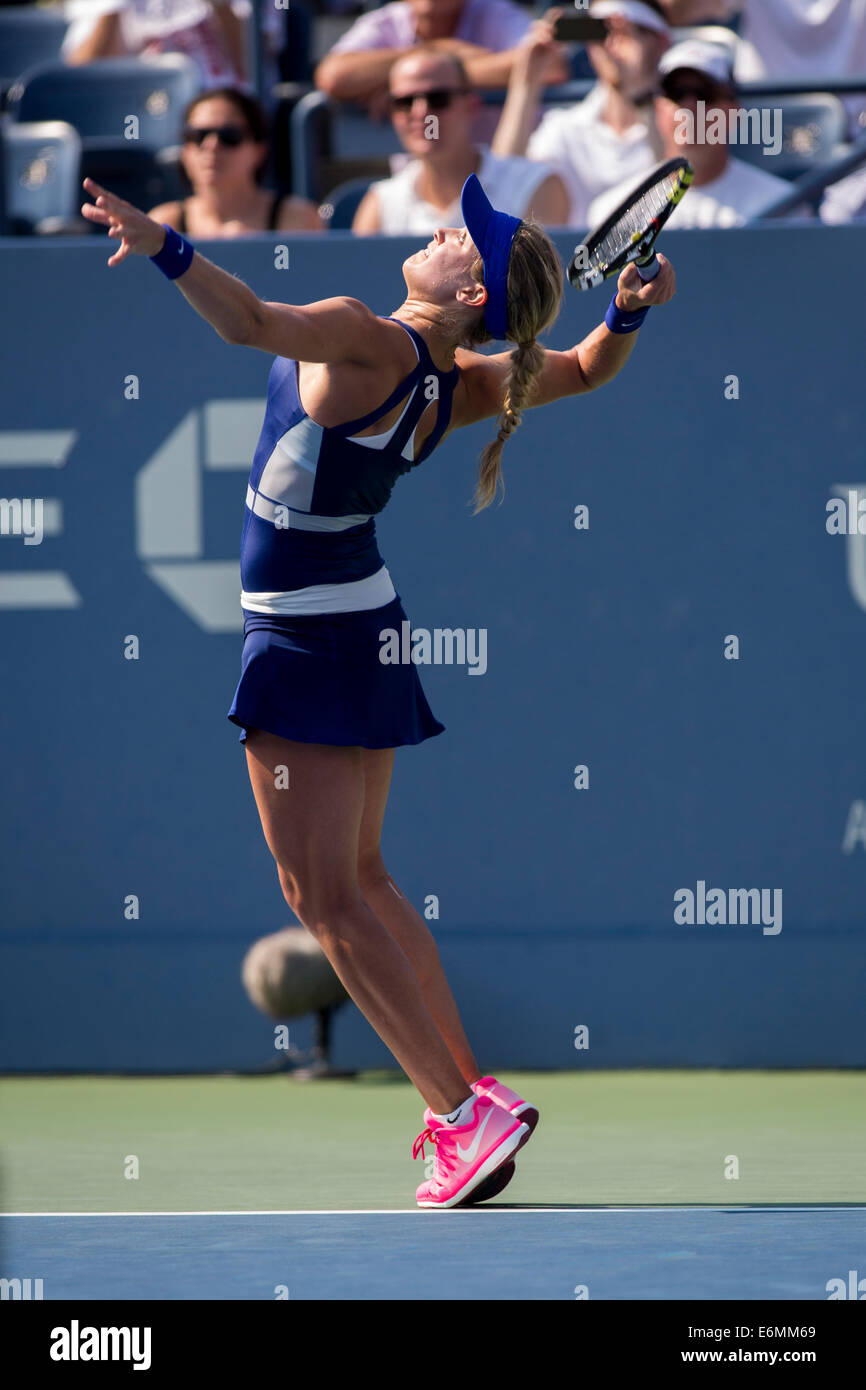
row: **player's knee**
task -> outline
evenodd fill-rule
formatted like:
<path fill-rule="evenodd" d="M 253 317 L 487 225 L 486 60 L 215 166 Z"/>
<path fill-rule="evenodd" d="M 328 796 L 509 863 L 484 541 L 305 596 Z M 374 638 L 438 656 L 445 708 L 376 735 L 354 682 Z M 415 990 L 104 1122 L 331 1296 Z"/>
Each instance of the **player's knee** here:
<path fill-rule="evenodd" d="M 374 850 L 366 851 L 359 854 L 358 865 L 358 882 L 362 893 L 366 894 L 369 890 L 390 882 L 389 876 L 378 846 Z"/>
<path fill-rule="evenodd" d="M 293 872 L 280 867 L 279 876 L 285 899 L 302 924 L 323 946 L 332 939 L 337 940 L 344 931 L 344 925 L 356 911 L 362 900 L 358 883 L 342 882 L 329 876 Z"/>

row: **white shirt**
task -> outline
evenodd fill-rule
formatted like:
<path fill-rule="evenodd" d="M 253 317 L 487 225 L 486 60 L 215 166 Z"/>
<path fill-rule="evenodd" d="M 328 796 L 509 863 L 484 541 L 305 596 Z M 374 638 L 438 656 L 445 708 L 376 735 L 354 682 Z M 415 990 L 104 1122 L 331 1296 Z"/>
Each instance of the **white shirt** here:
<path fill-rule="evenodd" d="M 756 81 L 761 79 L 859 76 L 866 73 L 866 0 L 748 0 L 739 6 L 744 12 L 742 35 L 734 68 L 738 81 Z M 856 127 L 860 116 L 866 114 L 866 94 L 843 99 Z"/>
<path fill-rule="evenodd" d="M 827 189 L 819 211 L 822 222 L 830 224 L 841 224 L 866 218 L 866 168 L 860 168 Z"/>
<path fill-rule="evenodd" d="M 699 187 L 692 186 L 670 216 L 666 228 L 686 229 L 728 228 L 742 226 L 753 217 L 757 216 L 791 190 L 791 184 L 785 180 L 730 156 L 725 171 L 714 180 Z M 593 201 L 589 211 L 589 226 L 595 228 L 641 183 L 641 178 L 633 178 L 608 191 Z"/>
<path fill-rule="evenodd" d="M 531 159 L 548 160 L 563 177 L 570 199 L 569 225 L 584 228 L 588 225 L 588 212 L 592 200 L 607 189 L 633 177 L 635 181 L 658 162 L 649 139 L 648 125 L 638 121 L 620 136 L 601 118 L 607 94 L 602 84 L 597 84 L 584 100 L 568 108 L 550 110 L 529 138 L 527 153 Z"/>
<path fill-rule="evenodd" d="M 181 52 L 196 62 L 203 87 L 238 83 L 238 75 L 230 60 L 221 28 L 209 4 L 202 0 L 66 0 L 62 11 L 69 24 L 61 49 L 62 58 L 90 36 L 101 16 L 114 12 L 120 12 L 120 36 L 122 44 L 130 54 L 149 56 L 162 52 Z M 263 26 L 272 62 L 283 42 L 284 14 L 265 5 Z M 251 0 L 230 0 L 232 11 L 247 27 L 252 13 Z"/>
<path fill-rule="evenodd" d="M 519 43 L 530 28 L 532 16 L 511 0 L 465 0 L 452 36 L 494 51 L 503 51 Z M 378 48 L 409 48 L 417 42 L 415 17 L 410 5 L 404 0 L 393 0 L 379 8 L 362 14 L 331 48 L 330 53 L 354 52 Z"/>
<path fill-rule="evenodd" d="M 422 168 L 421 160 L 414 159 L 392 177 L 372 184 L 379 206 L 382 232 L 386 234 L 429 234 L 441 226 L 463 226 L 459 194 L 448 208 L 440 209 L 423 200 L 416 191 L 416 183 Z M 487 146 L 480 146 L 482 158 L 478 176 L 487 196 L 496 208 L 513 216 L 523 217 L 537 189 L 555 171 L 548 166 L 519 156 L 503 157 L 494 155 Z"/>

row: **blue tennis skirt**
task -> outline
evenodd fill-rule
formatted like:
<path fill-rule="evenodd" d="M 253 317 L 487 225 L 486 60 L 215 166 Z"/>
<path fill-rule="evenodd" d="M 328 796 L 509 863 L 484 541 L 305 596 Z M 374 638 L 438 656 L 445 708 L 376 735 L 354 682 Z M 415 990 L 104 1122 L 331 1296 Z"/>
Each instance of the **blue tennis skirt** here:
<path fill-rule="evenodd" d="M 241 677 L 227 718 L 242 728 L 239 742 L 244 742 L 249 729 L 260 729 L 292 740 L 338 746 L 358 746 L 375 749 L 417 744 L 445 731 L 431 711 L 414 664 L 383 664 L 379 658 L 382 629 L 393 628 L 399 633 L 406 616 L 398 596 L 385 606 L 357 612 L 287 616 L 260 615 L 245 610 Z"/>

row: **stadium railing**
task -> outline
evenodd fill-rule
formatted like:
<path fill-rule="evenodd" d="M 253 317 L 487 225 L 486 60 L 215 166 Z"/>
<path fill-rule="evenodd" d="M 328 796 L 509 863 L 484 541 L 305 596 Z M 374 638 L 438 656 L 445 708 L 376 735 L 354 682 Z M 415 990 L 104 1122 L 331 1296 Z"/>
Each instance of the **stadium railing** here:
<path fill-rule="evenodd" d="M 866 166 L 866 131 L 855 140 L 846 153 L 820 168 L 808 170 L 792 183 L 791 190 L 764 211 L 760 216 L 751 219 L 751 225 L 757 224 L 783 217 L 804 205 L 810 205 L 817 210 L 826 189 L 851 174 Z"/>

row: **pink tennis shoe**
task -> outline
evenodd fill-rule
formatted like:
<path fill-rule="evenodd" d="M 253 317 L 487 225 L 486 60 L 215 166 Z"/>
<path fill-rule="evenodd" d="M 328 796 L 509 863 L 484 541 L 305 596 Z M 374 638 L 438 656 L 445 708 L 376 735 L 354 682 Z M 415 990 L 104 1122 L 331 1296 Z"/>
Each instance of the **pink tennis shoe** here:
<path fill-rule="evenodd" d="M 515 1092 L 492 1077 L 480 1077 L 471 1087 L 477 1094 L 488 1096 L 527 1125 L 530 1132 L 523 1140 L 520 1146 L 526 1142 L 538 1123 L 539 1115 L 538 1109 L 525 1101 Z M 513 1178 L 516 1166 L 513 1157 L 481 1183 L 460 1205 L 473 1205 L 482 1203 L 500 1194 Z"/>
<path fill-rule="evenodd" d="M 429 1108 L 424 1111 L 425 1128 L 413 1144 L 413 1157 L 424 1156 L 424 1145 L 429 1139 L 434 1146 L 434 1167 L 432 1177 L 417 1187 L 416 1200 L 420 1207 L 450 1208 L 462 1203 L 483 1183 L 511 1160 L 513 1155 L 530 1136 L 529 1126 L 489 1096 L 477 1093 L 472 1120 L 464 1125 L 450 1125 L 437 1119 Z"/>
<path fill-rule="evenodd" d="M 539 1111 L 515 1092 L 491 1076 L 479 1078 L 472 1087 L 476 1094 L 488 1096 L 514 1116 L 529 1126 L 530 1135 L 534 1130 L 539 1121 Z"/>

